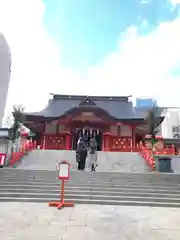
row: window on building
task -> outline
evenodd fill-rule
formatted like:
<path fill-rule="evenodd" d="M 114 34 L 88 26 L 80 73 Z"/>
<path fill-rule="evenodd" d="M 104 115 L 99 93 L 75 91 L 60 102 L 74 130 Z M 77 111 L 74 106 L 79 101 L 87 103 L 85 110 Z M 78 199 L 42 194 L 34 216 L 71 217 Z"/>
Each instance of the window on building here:
<path fill-rule="evenodd" d="M 178 133 L 174 133 L 173 136 L 173 138 L 180 138 L 180 134 Z"/>
<path fill-rule="evenodd" d="M 172 132 L 175 133 L 180 133 L 180 126 L 172 126 Z"/>
<path fill-rule="evenodd" d="M 173 138 L 180 138 L 180 126 L 172 126 L 172 132 Z"/>

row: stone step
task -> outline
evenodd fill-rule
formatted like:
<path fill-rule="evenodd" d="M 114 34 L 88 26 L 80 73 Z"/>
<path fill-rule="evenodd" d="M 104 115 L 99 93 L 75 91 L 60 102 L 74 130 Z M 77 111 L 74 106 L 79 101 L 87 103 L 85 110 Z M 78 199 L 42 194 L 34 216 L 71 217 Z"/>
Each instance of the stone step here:
<path fill-rule="evenodd" d="M 85 182 L 83 181 L 90 182 L 94 182 L 107 183 L 109 182 L 118 183 L 123 181 L 124 182 L 144 183 L 155 183 L 153 184 L 159 183 L 176 184 L 180 184 L 179 180 L 174 179 L 172 180 L 166 179 L 162 180 L 157 178 L 158 179 L 143 179 L 145 178 L 140 179 L 136 179 L 132 177 L 132 179 L 128 178 L 119 177 L 119 179 L 109 178 L 101 178 L 99 179 L 92 176 L 91 178 L 86 177 L 88 178 L 83 177 L 83 178 L 76 176 L 72 176 L 68 182 L 74 182 L 72 181 L 81 182 Z M 34 180 L 43 182 L 44 181 L 53 182 L 58 181 L 57 176 L 55 176 L 51 178 L 47 176 L 40 177 L 38 176 L 33 175 L 31 176 L 12 176 L 8 175 L 10 176 L 2 176 L 0 177 L 0 181 L 12 181 L 16 180 L 23 181 L 25 180 L 30 181 L 34 181 Z"/>
<path fill-rule="evenodd" d="M 180 175 L 172 174 L 146 174 L 148 175 L 140 174 L 122 174 L 120 173 L 116 175 L 107 172 L 102 174 L 98 173 L 86 173 L 72 172 L 71 175 L 70 179 L 73 180 L 78 180 L 85 181 L 83 180 L 100 181 L 118 181 L 125 180 L 123 181 L 128 181 L 155 182 L 167 182 L 172 183 L 176 182 L 180 183 Z M 0 171 L 0 180 L 5 179 L 32 179 L 41 180 L 48 179 L 48 181 L 54 181 L 57 177 L 57 175 L 55 171 L 49 171 L 45 172 L 33 171 L 22 172 L 4 171 L 6 172 Z"/>
<path fill-rule="evenodd" d="M 78 193 L 71 194 L 73 193 L 67 193 L 65 194 L 65 198 L 72 199 L 86 199 L 103 200 L 101 201 L 108 199 L 106 200 L 111 200 L 118 201 L 116 200 L 131 201 L 145 201 L 152 202 L 150 201 L 157 202 L 162 202 L 175 203 L 179 203 L 180 201 L 180 197 L 174 197 L 170 198 L 166 196 L 162 197 L 154 196 L 148 195 L 150 196 L 127 196 L 126 194 L 122 195 L 117 195 L 117 196 L 110 194 L 112 195 L 104 195 L 98 194 L 100 195 L 93 195 L 91 192 L 88 196 L 88 194 L 83 194 L 79 192 Z M 0 197 L 15 198 L 19 197 L 18 198 L 22 197 L 31 198 L 53 198 L 57 200 L 60 198 L 60 194 L 58 193 L 53 193 L 49 194 L 48 192 L 46 193 L 42 193 L 36 192 L 30 193 L 28 192 L 24 193 L 20 192 L 16 193 L 10 192 L 12 193 L 4 192 L 0 192 Z"/>
<path fill-rule="evenodd" d="M 179 175 L 177 174 L 173 174 L 153 173 L 133 173 L 113 172 L 106 171 L 100 172 L 94 172 L 94 173 L 87 171 L 79 171 L 73 170 L 70 172 L 71 176 L 86 177 L 91 177 L 92 175 L 93 174 L 93 177 L 98 178 L 106 177 L 107 178 L 111 177 L 116 178 L 122 177 L 125 178 L 138 178 L 136 179 L 143 178 L 147 179 L 149 178 L 154 179 L 158 178 L 159 179 L 179 179 Z M 27 170 L 8 168 L 3 168 L 1 169 L 0 170 L 0 176 L 4 174 L 10 174 L 15 176 L 34 175 L 43 176 L 45 175 L 50 177 L 54 177 L 56 174 L 55 168 L 54 170 Z"/>
<path fill-rule="evenodd" d="M 91 196 L 89 195 L 98 196 L 98 195 L 105 196 L 119 196 L 145 197 L 167 198 L 180 198 L 180 192 L 174 192 L 176 193 L 168 192 L 164 193 L 160 192 L 147 192 L 144 190 L 143 192 L 127 191 L 128 190 L 120 191 L 107 191 L 105 188 L 102 192 L 102 190 L 95 191 L 93 188 L 91 191 L 87 190 L 78 190 L 66 189 L 65 191 L 65 195 L 67 196 L 72 195 L 76 195 L 80 196 L 82 195 L 86 195 Z M 49 189 L 28 189 L 28 192 L 27 189 L 4 189 L 0 188 L 0 196 L 6 194 L 11 194 L 11 193 L 15 195 L 18 194 L 39 194 L 54 195 L 58 195 L 59 197 L 60 190 L 58 189 L 53 189 L 55 190 Z"/>
<path fill-rule="evenodd" d="M 175 180 L 170 180 L 166 179 L 162 180 L 156 179 L 143 179 L 145 178 L 140 179 L 136 179 L 132 178 L 131 180 L 129 177 L 129 179 L 121 177 L 119 179 L 107 178 L 100 178 L 102 179 L 94 178 L 87 178 L 75 177 L 71 177 L 69 181 L 67 182 L 74 182 L 72 181 L 81 182 L 85 182 L 83 181 L 90 182 L 108 183 L 110 182 L 114 183 L 127 182 L 127 183 L 134 182 L 135 184 L 139 182 L 140 183 L 155 183 L 153 184 L 162 183 L 171 184 L 171 185 L 175 183 L 176 184 L 180 184 L 179 180 L 173 179 Z M 1 176 L 0 179 L 0 181 L 13 181 L 17 179 L 17 180 L 22 181 L 26 180 L 27 181 L 35 181 L 33 180 L 40 181 L 47 181 L 48 178 L 48 182 L 53 182 L 57 181 L 57 176 L 55 176 L 51 178 L 49 178 L 45 176 L 41 177 L 35 176 Z"/>
<path fill-rule="evenodd" d="M 161 189 L 169 189 L 180 190 L 180 184 L 178 183 L 169 184 L 165 183 L 155 183 L 147 182 L 149 183 L 133 182 L 128 182 L 124 181 L 116 182 L 102 182 L 102 183 L 98 181 L 94 182 L 95 181 L 79 181 L 71 180 L 73 181 L 65 182 L 66 186 L 83 187 L 89 187 L 114 188 L 126 187 L 127 188 L 135 188 L 139 189 L 143 188 Z M 44 185 L 52 187 L 55 186 L 60 186 L 60 181 L 56 180 L 56 181 L 47 182 L 47 180 L 45 181 L 41 181 L 30 179 L 32 180 L 27 179 L 23 180 L 15 179 L 3 180 L 5 179 L 1 180 L 0 181 L 0 186 L 16 185 L 17 187 L 18 185 L 25 186 L 44 186 Z"/>
<path fill-rule="evenodd" d="M 130 205 L 153 206 L 167 206 L 180 207 L 180 186 L 178 177 L 171 174 L 164 175 L 162 174 L 154 175 L 156 174 L 120 174 L 113 174 L 108 172 L 99 174 L 100 173 L 90 173 L 72 172 L 71 179 L 70 181 L 66 182 L 65 189 L 65 199 L 75 201 L 75 203 L 88 203 L 92 204 L 96 203 L 114 205 Z M 11 201 L 46 202 L 53 200 L 59 201 L 60 196 L 60 181 L 56 179 L 56 175 L 55 171 L 43 171 L 9 170 L 0 171 L 0 201 Z"/>
<path fill-rule="evenodd" d="M 122 192 L 126 192 L 135 193 L 139 194 L 139 193 L 158 194 L 180 194 L 180 189 L 176 190 L 172 190 L 171 188 L 164 189 L 158 188 L 157 189 L 151 188 L 139 188 L 133 187 L 135 188 L 129 187 L 130 188 L 125 187 L 109 188 L 111 187 L 105 188 L 107 187 L 100 187 L 92 186 L 94 187 L 84 186 L 66 186 L 65 189 L 66 191 L 73 192 L 80 192 L 87 191 L 95 193 L 98 192 L 105 192 L 112 193 L 116 192 L 118 194 Z M 35 185 L 35 186 L 20 185 L 16 186 L 12 184 L 10 185 L 1 185 L 0 187 L 0 191 L 25 191 L 31 191 L 36 190 L 40 192 L 43 191 L 51 192 L 55 191 L 59 191 L 60 187 L 59 185 L 49 186 L 43 186 L 45 185 L 39 186 Z"/>
<path fill-rule="evenodd" d="M 169 186 L 180 185 L 180 183 L 175 181 L 174 182 L 164 181 L 142 181 L 138 181 L 128 180 L 128 181 L 124 179 L 116 180 L 99 180 L 93 179 L 95 180 L 89 179 L 80 179 L 74 178 L 69 181 L 66 181 L 66 184 L 85 184 L 87 183 L 103 185 L 111 184 L 112 185 L 116 185 L 120 184 L 120 185 L 124 184 L 141 185 L 150 185 L 148 184 L 157 185 L 162 185 Z M 36 181 L 38 183 L 46 183 L 53 184 L 61 182 L 57 179 L 48 180 L 47 178 L 43 179 L 29 178 L 22 179 L 24 178 L 2 178 L 1 180 L 0 178 L 0 182 L 15 182 L 13 181 L 20 182 L 28 182 L 32 183 Z"/>
<path fill-rule="evenodd" d="M 70 199 L 66 198 L 66 201 L 73 202 L 76 204 L 87 204 L 106 205 L 115 205 L 134 206 L 142 206 L 161 207 L 165 207 L 178 208 L 180 207 L 180 203 L 175 203 L 157 202 L 149 202 L 143 201 L 145 202 L 137 201 L 121 201 L 123 200 L 115 201 L 107 200 L 101 201 L 103 200 L 98 200 L 90 199 L 92 200 L 82 199 Z M 47 199 L 41 198 L 30 198 L 32 199 L 22 197 L 18 198 L 11 198 L 3 197 L 5 198 L 0 198 L 0 202 L 10 202 L 8 203 L 15 202 L 25 202 L 42 203 L 46 203 L 48 204 L 50 202 L 57 201 L 57 199 L 55 197 L 54 199 L 50 198 L 45 198 Z"/>
<path fill-rule="evenodd" d="M 147 186 L 156 187 L 161 186 L 166 188 L 167 187 L 172 187 L 172 188 L 176 187 L 180 187 L 180 183 L 175 181 L 143 181 L 137 181 L 132 179 L 127 181 L 126 179 L 119 179 L 114 180 L 112 179 L 108 180 L 108 179 L 103 180 L 95 179 L 85 179 L 71 178 L 71 180 L 66 182 L 67 185 L 86 185 L 88 184 L 96 186 L 100 185 L 101 186 L 121 186 L 125 185 L 140 186 Z M 54 178 L 50 180 L 48 178 L 40 179 L 36 179 L 36 177 L 27 178 L 19 177 L 3 177 L 5 178 L 0 178 L 0 185 L 1 183 L 5 184 L 7 183 L 8 184 L 16 182 L 16 184 L 21 184 L 25 183 L 32 184 L 45 184 L 49 185 L 60 184 L 60 182 L 58 179 Z"/>
<path fill-rule="evenodd" d="M 107 204 L 118 205 L 124 203 L 125 206 L 127 202 L 127 204 L 130 205 L 136 205 L 137 201 L 141 206 L 147 205 L 149 206 L 153 205 L 156 206 L 160 205 L 162 206 L 167 205 L 171 205 L 169 206 L 175 205 L 180 208 L 180 198 L 172 198 L 174 199 L 166 198 L 145 197 L 137 197 L 121 196 L 115 197 L 117 196 L 106 196 L 98 195 L 100 196 L 86 195 L 76 195 L 70 194 L 65 196 L 65 200 L 77 203 L 83 202 L 87 204 L 92 202 L 94 203 L 98 201 L 101 205 Z M 47 194 L 23 194 L 19 193 L 21 194 L 0 194 L 0 201 L 16 201 L 18 200 L 19 202 L 24 199 L 26 199 L 26 203 L 33 200 L 33 202 L 44 202 L 55 201 L 59 201 L 59 195 L 57 194 L 45 195 Z"/>

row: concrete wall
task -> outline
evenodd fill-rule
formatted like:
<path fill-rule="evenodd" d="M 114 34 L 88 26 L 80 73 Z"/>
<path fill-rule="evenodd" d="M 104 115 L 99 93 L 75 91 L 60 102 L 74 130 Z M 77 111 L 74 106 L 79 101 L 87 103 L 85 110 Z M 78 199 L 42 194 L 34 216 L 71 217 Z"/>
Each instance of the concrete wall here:
<path fill-rule="evenodd" d="M 150 172 L 151 170 L 147 165 L 143 159 L 137 153 L 119 152 L 98 152 L 98 166 L 97 171 L 102 171 L 125 172 Z M 23 169 L 32 169 L 51 170 L 55 170 L 57 164 L 56 161 L 59 160 L 66 160 L 71 164 L 72 168 L 72 169 L 76 169 L 77 164 L 76 163 L 76 155 L 75 151 L 57 150 L 34 150 L 34 151 L 30 153 L 22 159 L 21 163 L 18 167 L 18 168 Z M 88 165 L 89 157 L 88 159 L 88 156 L 86 160 L 87 162 L 87 167 Z"/>
<path fill-rule="evenodd" d="M 172 159 L 171 163 L 172 171 L 175 173 L 180 174 L 180 157 L 178 156 L 174 156 Z"/>
<path fill-rule="evenodd" d="M 10 77 L 11 59 L 9 47 L 4 37 L 0 32 L 0 127 L 2 127 L 2 123 L 5 109 L 7 96 L 9 87 Z"/>

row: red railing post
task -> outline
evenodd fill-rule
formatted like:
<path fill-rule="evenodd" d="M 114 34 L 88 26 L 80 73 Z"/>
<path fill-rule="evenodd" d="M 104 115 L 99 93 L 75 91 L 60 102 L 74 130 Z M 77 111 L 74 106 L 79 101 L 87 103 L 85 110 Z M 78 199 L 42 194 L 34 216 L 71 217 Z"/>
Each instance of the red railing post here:
<path fill-rule="evenodd" d="M 112 146 L 111 145 L 111 134 L 108 132 L 107 132 L 103 134 L 103 151 L 110 151 Z"/>
<path fill-rule="evenodd" d="M 71 140 L 71 134 L 72 133 L 68 132 L 66 134 L 66 150 L 71 150 L 72 145 L 71 147 L 72 143 L 71 144 L 72 140 L 71 142 L 72 138 Z"/>

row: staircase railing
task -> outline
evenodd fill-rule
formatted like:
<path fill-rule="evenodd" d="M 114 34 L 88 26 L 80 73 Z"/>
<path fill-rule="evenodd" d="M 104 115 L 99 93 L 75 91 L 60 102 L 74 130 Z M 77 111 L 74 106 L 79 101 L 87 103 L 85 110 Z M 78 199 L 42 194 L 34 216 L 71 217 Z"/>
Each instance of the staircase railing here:
<path fill-rule="evenodd" d="M 141 146 L 141 151 L 139 152 L 140 154 L 143 158 L 147 164 L 148 165 L 150 166 L 152 170 L 155 170 L 156 167 L 155 160 L 152 150 L 147 149 L 147 147 L 145 146 Z"/>
<path fill-rule="evenodd" d="M 175 155 L 175 150 L 173 144 L 172 147 L 166 147 L 161 150 L 157 151 L 154 151 L 154 154 L 153 151 L 147 148 L 147 146 L 141 146 L 141 149 L 140 154 L 146 162 L 152 169 L 153 170 L 157 169 L 156 168 L 156 163 L 155 156 L 164 155 Z"/>
<path fill-rule="evenodd" d="M 9 163 L 10 166 L 14 166 L 17 162 L 21 160 L 24 155 L 26 155 L 26 154 L 34 149 L 36 149 L 36 142 L 34 142 L 30 141 L 26 143 L 18 150 L 20 151 L 13 152 Z"/>

